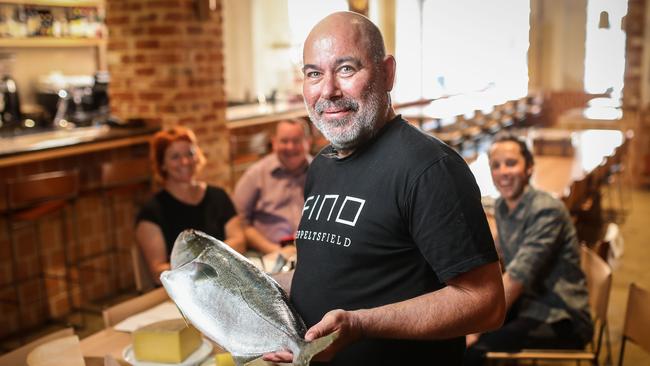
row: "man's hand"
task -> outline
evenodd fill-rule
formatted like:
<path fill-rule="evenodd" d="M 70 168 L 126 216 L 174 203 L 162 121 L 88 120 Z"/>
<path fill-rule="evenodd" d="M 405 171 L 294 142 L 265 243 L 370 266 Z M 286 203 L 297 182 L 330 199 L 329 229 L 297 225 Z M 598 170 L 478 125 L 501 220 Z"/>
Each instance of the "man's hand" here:
<path fill-rule="evenodd" d="M 346 311 L 340 309 L 336 309 L 327 313 L 320 322 L 316 324 L 308 330 L 305 336 L 305 341 L 312 341 L 318 338 L 325 336 L 339 330 L 339 336 L 330 346 L 316 356 L 313 360 L 323 361 L 327 361 L 332 359 L 336 353 L 346 346 L 360 339 L 363 334 L 361 323 L 358 312 Z M 274 353 L 264 354 L 263 360 L 274 362 L 292 362 L 293 356 L 291 352 L 287 351 L 279 351 Z"/>

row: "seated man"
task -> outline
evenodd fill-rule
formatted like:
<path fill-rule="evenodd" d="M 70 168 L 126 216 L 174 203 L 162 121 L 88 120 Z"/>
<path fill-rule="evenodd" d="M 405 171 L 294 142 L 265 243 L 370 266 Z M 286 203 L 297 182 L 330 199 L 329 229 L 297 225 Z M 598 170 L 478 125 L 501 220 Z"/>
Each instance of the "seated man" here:
<path fill-rule="evenodd" d="M 464 365 L 482 365 L 486 351 L 515 351 L 527 348 L 539 348 L 576 349 L 584 347 L 592 338 L 593 326 L 589 312 L 588 298 L 585 277 L 581 270 L 579 248 L 575 230 L 568 212 L 563 203 L 546 193 L 535 189 L 528 184 L 533 171 L 533 157 L 525 142 L 514 135 L 508 133 L 497 135 L 489 151 L 489 161 L 493 181 L 501 196 L 496 202 L 495 213 L 500 251 L 505 268 L 503 277 L 508 313 L 503 327 L 495 331 L 480 335 L 471 335 L 467 337 L 468 348 Z"/>
<path fill-rule="evenodd" d="M 272 142 L 273 152 L 251 166 L 237 182 L 234 193 L 234 202 L 237 210 L 244 222 L 244 232 L 250 249 L 266 254 L 280 250 L 280 242 L 286 240 L 292 240 L 302 213 L 305 177 L 309 162 L 311 158 L 308 154 L 310 143 L 309 127 L 302 119 L 280 121 L 277 125 Z"/>

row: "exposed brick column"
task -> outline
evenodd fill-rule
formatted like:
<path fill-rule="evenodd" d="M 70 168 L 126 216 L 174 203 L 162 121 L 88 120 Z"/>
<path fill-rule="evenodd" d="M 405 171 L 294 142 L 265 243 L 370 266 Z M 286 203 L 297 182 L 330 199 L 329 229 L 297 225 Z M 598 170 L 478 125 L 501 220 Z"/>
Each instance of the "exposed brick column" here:
<path fill-rule="evenodd" d="M 208 159 L 203 176 L 208 182 L 226 187 L 230 179 L 229 160 L 229 140 L 225 122 L 226 99 L 224 92 L 222 41 L 222 8 L 219 0 L 215 11 L 210 11 L 206 20 L 199 20 L 193 0 L 111 0 L 106 2 L 107 8 L 106 20 L 109 32 L 108 51 L 108 69 L 111 74 L 110 95 L 112 112 L 122 119 L 143 118 L 165 127 L 184 125 L 194 130 Z"/>
<path fill-rule="evenodd" d="M 628 0 L 628 12 L 624 19 L 625 23 L 626 41 L 626 62 L 624 76 L 623 103 L 624 108 L 630 110 L 639 110 L 641 107 L 641 89 L 643 81 L 643 67 L 644 37 L 646 10 L 646 0 Z"/>

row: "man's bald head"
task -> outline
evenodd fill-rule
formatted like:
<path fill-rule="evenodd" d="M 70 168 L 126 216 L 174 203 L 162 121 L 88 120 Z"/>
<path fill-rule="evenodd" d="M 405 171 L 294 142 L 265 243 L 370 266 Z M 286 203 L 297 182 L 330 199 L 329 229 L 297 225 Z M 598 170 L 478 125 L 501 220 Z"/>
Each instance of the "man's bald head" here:
<path fill-rule="evenodd" d="M 330 142 L 340 157 L 350 153 L 360 144 L 369 139 L 388 121 L 394 117 L 394 112 L 391 107 L 390 94 L 394 83 L 395 61 L 392 56 L 386 55 L 382 37 L 380 31 L 367 17 L 351 12 L 339 12 L 327 16 L 314 27 L 305 41 L 303 53 L 303 95 L 310 118 L 314 124 Z"/>
<path fill-rule="evenodd" d="M 363 49 L 368 50 L 372 60 L 376 63 L 380 63 L 386 55 L 386 52 L 382 35 L 378 27 L 366 17 L 357 13 L 346 11 L 330 14 L 315 25 L 309 34 L 305 42 L 305 48 L 325 35 L 333 35 L 336 37 L 348 37 L 353 39 Z"/>

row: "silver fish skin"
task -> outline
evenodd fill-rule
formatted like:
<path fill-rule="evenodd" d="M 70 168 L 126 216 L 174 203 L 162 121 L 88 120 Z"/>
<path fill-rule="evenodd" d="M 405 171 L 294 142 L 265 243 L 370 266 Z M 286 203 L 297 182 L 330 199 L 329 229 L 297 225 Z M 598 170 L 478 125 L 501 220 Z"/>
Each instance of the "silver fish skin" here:
<path fill-rule="evenodd" d="M 224 243 L 204 233 L 193 230 L 186 230 L 178 236 L 177 243 L 183 242 L 189 252 L 202 245 L 204 250 L 195 258 L 161 274 L 161 282 L 169 295 L 189 322 L 190 322 L 206 336 L 230 352 L 238 365 L 242 365 L 267 353 L 285 349 L 290 350 L 294 356 L 293 365 L 308 365 L 312 357 L 330 344 L 336 336 L 326 337 L 310 342 L 303 341 L 306 329 L 303 321 L 290 304 L 287 296 L 276 281 L 261 271 L 240 254 Z M 185 253 L 183 259 L 194 255 Z"/>

